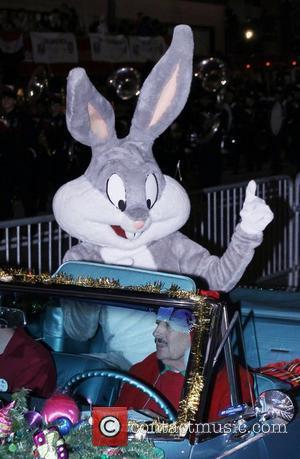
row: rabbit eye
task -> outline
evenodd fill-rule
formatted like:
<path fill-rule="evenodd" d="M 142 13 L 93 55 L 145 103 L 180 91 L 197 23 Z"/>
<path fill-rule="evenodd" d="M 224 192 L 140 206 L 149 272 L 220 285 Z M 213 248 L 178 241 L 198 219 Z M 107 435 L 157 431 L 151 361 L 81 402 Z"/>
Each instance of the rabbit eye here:
<path fill-rule="evenodd" d="M 146 192 L 146 201 L 148 209 L 152 208 L 156 201 L 157 201 L 158 193 L 158 183 L 156 178 L 154 174 L 150 174 L 147 178 L 145 186 Z"/>
<path fill-rule="evenodd" d="M 112 203 L 112 204 L 118 208 L 123 212 L 126 208 L 126 196 L 125 187 L 123 182 L 119 175 L 115 174 L 114 174 L 107 180 L 106 189 L 106 193 L 108 197 L 108 198 Z"/>

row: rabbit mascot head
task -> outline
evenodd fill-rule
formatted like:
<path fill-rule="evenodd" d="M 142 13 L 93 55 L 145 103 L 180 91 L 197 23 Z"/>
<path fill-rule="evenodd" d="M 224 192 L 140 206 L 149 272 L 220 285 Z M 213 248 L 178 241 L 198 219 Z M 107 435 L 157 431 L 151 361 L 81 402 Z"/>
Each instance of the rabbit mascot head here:
<path fill-rule="evenodd" d="M 77 67 L 69 73 L 67 88 L 67 123 L 69 131 L 76 140 L 92 148 L 92 160 L 84 175 L 62 186 L 55 195 L 53 203 L 54 214 L 61 227 L 71 235 L 83 241 L 99 246 L 130 250 L 145 246 L 178 230 L 186 221 L 189 215 L 190 207 L 188 196 L 178 182 L 171 178 L 163 175 L 153 157 L 152 146 L 155 139 L 168 128 L 184 107 L 189 93 L 192 74 L 193 40 L 191 29 L 187 26 L 176 26 L 170 47 L 154 68 L 143 84 L 128 136 L 119 140 L 116 135 L 114 113 L 112 106 L 96 89 L 91 83 L 83 69 Z"/>

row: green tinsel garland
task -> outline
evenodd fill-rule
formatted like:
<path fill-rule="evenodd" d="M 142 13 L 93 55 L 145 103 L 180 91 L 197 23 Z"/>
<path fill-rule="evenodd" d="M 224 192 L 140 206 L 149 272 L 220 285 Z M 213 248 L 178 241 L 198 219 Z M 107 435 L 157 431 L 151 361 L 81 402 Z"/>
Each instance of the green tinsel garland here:
<path fill-rule="evenodd" d="M 14 434 L 7 437 L 5 443 L 0 446 L 0 458 L 7 459 L 5 458 L 25 459 L 33 457 L 31 453 L 33 444 L 32 437 L 32 432 L 28 427 L 24 414 L 28 410 L 27 405 L 27 397 L 30 391 L 23 389 L 11 395 L 16 404 L 12 407 L 9 413 L 9 417 L 12 422 L 12 433 Z"/>
<path fill-rule="evenodd" d="M 129 441 L 128 445 L 116 448 L 106 447 L 99 447 L 93 446 L 92 441 L 91 426 L 88 424 L 84 424 L 76 429 L 72 429 L 69 434 L 63 437 L 68 449 L 70 459 L 108 459 L 112 457 L 119 457 L 131 459 L 164 459 L 164 452 L 160 449 L 155 447 L 152 442 L 145 440 L 135 440 Z M 13 394 L 12 399 L 16 402 L 9 412 L 9 417 L 12 422 L 12 432 L 9 436 L 5 438 L 5 443 L 0 444 L 0 459 L 32 459 L 33 455 L 32 451 L 33 445 L 33 434 L 36 429 L 30 429 L 24 415 L 28 411 L 27 398 L 30 391 L 23 389 Z M 42 428 L 46 428 L 45 424 Z"/>
<path fill-rule="evenodd" d="M 118 448 L 104 447 L 99 447 L 93 446 L 91 439 L 91 427 L 86 425 L 83 427 L 72 431 L 66 436 L 64 438 L 68 448 L 71 459 L 108 459 L 112 457 L 119 457 L 131 459 L 131 458 L 138 459 L 164 459 L 164 454 L 162 450 L 154 446 L 153 442 L 146 440 L 135 440 L 129 441 L 127 446 L 117 447 Z M 115 451 L 114 455 L 107 453 L 110 452 Z"/>

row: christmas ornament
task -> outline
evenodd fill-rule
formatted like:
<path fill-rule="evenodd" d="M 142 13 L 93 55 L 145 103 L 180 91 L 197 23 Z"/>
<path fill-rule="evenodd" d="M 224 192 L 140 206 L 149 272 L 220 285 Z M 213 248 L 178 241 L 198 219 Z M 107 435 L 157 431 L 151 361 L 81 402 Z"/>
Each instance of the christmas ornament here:
<path fill-rule="evenodd" d="M 63 436 L 68 434 L 73 426 L 73 424 L 69 418 L 67 417 L 61 417 L 57 419 L 54 421 L 55 425 L 58 429 L 60 434 L 63 435 Z"/>
<path fill-rule="evenodd" d="M 4 407 L 5 408 L 0 409 L 0 438 L 4 438 L 8 436 L 11 433 L 12 429 L 12 422 L 9 415 L 10 410 L 14 407 L 15 403 L 16 402 L 11 402 L 11 403 Z"/>
<path fill-rule="evenodd" d="M 68 459 L 69 455 L 63 439 L 61 437 L 58 430 L 55 426 L 36 432 L 33 436 L 34 447 L 33 448 L 33 454 L 35 458 L 54 459 Z"/>
<path fill-rule="evenodd" d="M 79 409 L 76 403 L 70 396 L 64 394 L 56 393 L 45 402 L 43 409 L 41 413 L 43 418 L 47 424 L 52 423 L 59 418 L 66 418 L 70 420 L 72 424 L 76 424 L 79 420 Z"/>
<path fill-rule="evenodd" d="M 29 426 L 29 427 L 33 428 L 37 427 L 41 425 L 43 421 L 43 419 L 40 413 L 36 411 L 27 411 L 24 415 L 24 417 L 26 420 Z"/>

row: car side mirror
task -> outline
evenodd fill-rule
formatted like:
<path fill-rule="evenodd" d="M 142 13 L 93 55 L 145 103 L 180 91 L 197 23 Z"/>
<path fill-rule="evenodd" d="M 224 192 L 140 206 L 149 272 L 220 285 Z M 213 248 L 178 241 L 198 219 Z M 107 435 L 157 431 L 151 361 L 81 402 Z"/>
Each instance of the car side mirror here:
<path fill-rule="evenodd" d="M 277 390 L 268 390 L 261 393 L 257 399 L 255 403 L 255 411 L 259 421 L 264 422 L 271 419 L 274 423 L 285 424 L 289 423 L 294 417 L 295 413 L 295 405 L 292 399 L 289 395 L 284 392 Z"/>

